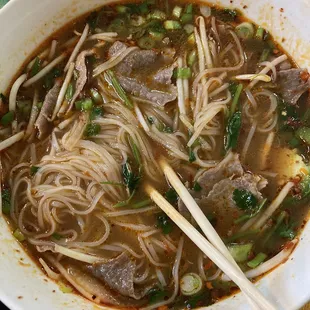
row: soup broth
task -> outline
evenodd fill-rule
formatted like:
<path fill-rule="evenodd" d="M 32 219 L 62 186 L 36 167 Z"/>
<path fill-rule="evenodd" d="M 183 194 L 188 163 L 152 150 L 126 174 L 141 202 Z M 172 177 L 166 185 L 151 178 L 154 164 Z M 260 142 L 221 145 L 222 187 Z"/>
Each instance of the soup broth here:
<path fill-rule="evenodd" d="M 271 262 L 278 253 L 283 253 L 283 262 L 287 259 L 307 218 L 310 183 L 308 158 L 310 141 L 310 115 L 308 107 L 309 76 L 308 71 L 298 68 L 267 31 L 244 18 L 239 11 L 196 3 L 175 1 L 148 0 L 144 2 L 109 5 L 76 21 L 57 33 L 37 51 L 35 56 L 24 68 L 5 96 L 1 94 L 0 105 L 1 121 L 2 211 L 11 225 L 14 236 L 27 247 L 49 277 L 62 283 L 63 292 L 75 291 L 94 302 L 114 307 L 154 309 L 180 309 L 207 306 L 236 291 L 236 287 L 209 258 L 204 255 L 150 199 L 145 191 L 145 184 L 151 184 L 190 222 L 197 227 L 196 222 L 163 174 L 158 161 L 163 156 L 169 162 L 227 246 L 236 261 L 247 276 L 255 280 L 275 267 Z"/>

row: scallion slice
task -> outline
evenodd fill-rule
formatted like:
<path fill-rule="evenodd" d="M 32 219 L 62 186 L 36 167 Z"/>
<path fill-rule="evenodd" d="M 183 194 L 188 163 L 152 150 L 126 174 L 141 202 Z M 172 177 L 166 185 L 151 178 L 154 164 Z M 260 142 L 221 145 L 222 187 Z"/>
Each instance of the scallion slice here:
<path fill-rule="evenodd" d="M 183 276 L 180 281 L 180 285 L 181 293 L 186 296 L 190 296 L 195 295 L 201 291 L 203 286 L 202 284 L 202 280 L 198 274 L 194 273 L 188 273 Z"/>

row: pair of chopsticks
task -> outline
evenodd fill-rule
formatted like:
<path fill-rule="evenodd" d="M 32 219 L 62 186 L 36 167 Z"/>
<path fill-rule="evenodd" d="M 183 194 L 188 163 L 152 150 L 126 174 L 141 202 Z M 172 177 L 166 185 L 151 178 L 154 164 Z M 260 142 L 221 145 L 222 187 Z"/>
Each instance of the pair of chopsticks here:
<path fill-rule="evenodd" d="M 153 187 L 149 184 L 145 184 L 145 191 L 150 197 L 198 247 L 211 260 L 233 281 L 238 285 L 240 289 L 246 296 L 253 309 L 257 309 L 276 310 L 276 307 L 271 304 L 257 289 L 252 282 L 249 281 L 231 255 L 226 246 L 203 212 L 201 210 L 194 199 L 190 194 L 175 172 L 162 156 L 159 161 L 159 164 L 170 184 L 174 188 L 205 235 L 208 239 L 208 240 L 201 234 Z"/>

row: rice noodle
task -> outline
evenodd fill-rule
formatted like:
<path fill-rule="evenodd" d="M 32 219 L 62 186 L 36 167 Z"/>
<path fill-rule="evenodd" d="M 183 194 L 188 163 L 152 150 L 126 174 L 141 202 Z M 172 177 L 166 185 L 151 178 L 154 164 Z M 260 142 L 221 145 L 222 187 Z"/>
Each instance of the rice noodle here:
<path fill-rule="evenodd" d="M 0 143 L 0 151 L 2 151 L 10 147 L 16 143 L 20 141 L 24 138 L 25 133 L 26 132 L 22 131 L 1 142 Z"/>
<path fill-rule="evenodd" d="M 17 99 L 17 94 L 21 86 L 27 78 L 27 74 L 23 74 L 15 81 L 11 89 L 9 99 L 9 111 L 16 111 Z"/>

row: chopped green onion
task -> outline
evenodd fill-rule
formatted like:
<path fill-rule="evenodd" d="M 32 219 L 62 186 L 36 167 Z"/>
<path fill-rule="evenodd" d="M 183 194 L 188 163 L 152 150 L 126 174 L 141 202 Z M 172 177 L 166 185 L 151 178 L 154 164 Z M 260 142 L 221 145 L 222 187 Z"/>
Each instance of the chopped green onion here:
<path fill-rule="evenodd" d="M 158 214 L 157 221 L 157 227 L 161 229 L 164 235 L 169 234 L 172 232 L 173 228 L 172 222 L 170 218 L 164 213 L 163 213 L 159 215 Z"/>
<path fill-rule="evenodd" d="M 203 286 L 202 281 L 202 280 L 198 274 L 194 273 L 188 273 L 183 276 L 180 281 L 180 287 L 181 293 L 185 296 L 190 296 L 195 295 L 201 291 Z"/>
<path fill-rule="evenodd" d="M 111 83 L 116 92 L 120 98 L 121 99 L 122 99 L 126 106 L 130 108 L 131 110 L 133 107 L 133 105 L 131 101 L 128 97 L 126 93 L 120 84 L 112 70 L 107 70 L 106 72 L 108 75 L 111 81 Z"/>
<path fill-rule="evenodd" d="M 189 4 L 185 7 L 185 8 L 184 12 L 190 14 L 194 13 L 193 12 L 193 4 L 191 3 Z"/>
<path fill-rule="evenodd" d="M 39 72 L 41 69 L 41 59 L 38 57 L 36 57 L 35 61 L 31 69 L 30 77 L 32 77 L 39 73 Z"/>
<path fill-rule="evenodd" d="M 194 45 L 196 43 L 196 39 L 194 33 L 192 33 L 188 38 L 188 43 Z"/>
<path fill-rule="evenodd" d="M 66 91 L 65 99 L 68 101 L 70 101 L 72 98 L 74 94 L 74 87 L 72 83 L 71 82 L 68 86 L 67 90 Z"/>
<path fill-rule="evenodd" d="M 243 89 L 243 85 L 241 84 L 239 84 L 236 89 L 235 93 L 233 95 L 233 99 L 230 111 L 230 115 L 232 116 L 235 112 L 236 111 L 239 100 L 241 94 Z"/>
<path fill-rule="evenodd" d="M 271 50 L 270 48 L 265 48 L 262 53 L 260 58 L 260 62 L 262 62 L 266 61 L 269 57 Z"/>
<path fill-rule="evenodd" d="M 2 189 L 2 196 L 1 194 L 2 202 L 2 210 L 3 214 L 8 215 L 10 214 L 11 206 L 11 193 L 9 189 Z"/>
<path fill-rule="evenodd" d="M 150 14 L 150 18 L 153 19 L 162 20 L 162 21 L 166 20 L 167 16 L 165 12 L 159 10 L 155 10 Z"/>
<path fill-rule="evenodd" d="M 175 204 L 178 200 L 178 195 L 176 191 L 172 188 L 171 188 L 164 194 L 166 195 L 164 195 L 168 202 L 172 204 Z"/>
<path fill-rule="evenodd" d="M 90 90 L 90 94 L 92 99 L 95 103 L 95 104 L 100 105 L 104 104 L 102 96 L 99 91 L 95 88 L 91 88 Z"/>
<path fill-rule="evenodd" d="M 182 29 L 182 27 L 180 23 L 180 22 L 172 20 L 168 20 L 164 22 L 164 28 L 167 30 L 177 30 Z"/>
<path fill-rule="evenodd" d="M 155 44 L 155 42 L 152 38 L 148 36 L 144 36 L 139 39 L 137 43 L 138 43 L 138 46 L 142 49 L 146 49 L 148 50 L 154 48 Z"/>
<path fill-rule="evenodd" d="M 65 294 L 72 293 L 73 291 L 72 287 L 69 286 L 60 281 L 59 283 L 58 281 L 59 287 L 61 292 Z"/>
<path fill-rule="evenodd" d="M 14 111 L 10 111 L 4 115 L 1 119 L 1 125 L 6 126 L 10 125 L 13 121 L 15 116 Z"/>
<path fill-rule="evenodd" d="M 103 117 L 104 113 L 103 108 L 101 107 L 94 107 L 91 112 L 90 117 L 91 120 L 94 120 L 100 117 Z"/>
<path fill-rule="evenodd" d="M 191 68 L 177 68 L 173 70 L 175 71 L 174 72 L 173 76 L 178 79 L 187 79 L 191 78 L 192 74 L 192 72 Z"/>
<path fill-rule="evenodd" d="M 47 74 L 46 75 L 44 79 L 44 88 L 48 90 L 52 88 L 55 78 L 60 77 L 62 75 L 62 71 L 58 68 L 57 67 L 55 68 Z"/>
<path fill-rule="evenodd" d="M 172 12 L 172 14 L 175 18 L 179 19 L 181 15 L 182 11 L 182 7 L 179 6 L 175 6 Z"/>
<path fill-rule="evenodd" d="M 193 22 L 193 16 L 194 18 L 193 14 L 188 13 L 184 13 L 181 17 L 180 20 L 182 24 L 187 24 Z"/>
<path fill-rule="evenodd" d="M 192 50 L 188 56 L 188 64 L 191 68 L 197 60 L 197 50 L 195 49 L 193 50 Z"/>
<path fill-rule="evenodd" d="M 75 103 L 75 106 L 77 110 L 84 111 L 90 111 L 93 107 L 93 103 L 92 99 L 88 98 L 86 98 L 81 100 L 80 100 Z"/>
<path fill-rule="evenodd" d="M 137 209 L 139 209 L 147 206 L 153 203 L 153 201 L 149 199 L 142 201 L 138 203 L 133 204 L 132 207 L 132 208 Z"/>
<path fill-rule="evenodd" d="M 187 34 L 192 34 L 194 31 L 195 27 L 191 24 L 187 24 L 184 26 L 184 30 L 185 30 Z"/>
<path fill-rule="evenodd" d="M 203 189 L 202 188 L 198 182 L 196 181 L 194 184 L 193 188 L 195 192 L 199 192 Z"/>
<path fill-rule="evenodd" d="M 39 171 L 40 167 L 35 166 L 31 166 L 30 171 L 31 176 L 33 176 Z"/>
<path fill-rule="evenodd" d="M 236 34 L 237 34 L 239 38 L 244 39 L 249 39 L 253 38 L 254 34 L 254 28 L 252 23 L 246 22 L 244 22 L 240 24 L 235 28 Z"/>
<path fill-rule="evenodd" d="M 260 40 L 263 40 L 264 35 L 265 31 L 264 28 L 263 28 L 259 26 L 257 29 L 255 37 Z"/>
<path fill-rule="evenodd" d="M 149 29 L 149 34 L 152 39 L 156 41 L 160 41 L 164 38 L 165 34 L 163 33 L 150 30 Z"/>
<path fill-rule="evenodd" d="M 249 254 L 253 247 L 253 245 L 252 243 L 248 243 L 246 244 L 235 244 L 228 246 L 228 249 L 230 253 L 234 259 L 237 263 L 241 263 L 247 261 Z"/>
<path fill-rule="evenodd" d="M 13 235 L 19 242 L 21 242 L 25 241 L 25 237 L 24 235 L 18 227 L 14 232 Z"/>
<path fill-rule="evenodd" d="M 117 5 L 116 7 L 116 11 L 121 14 L 123 14 L 127 12 L 128 12 L 129 8 L 123 5 Z"/>
<path fill-rule="evenodd" d="M 272 236 L 281 225 L 285 219 L 286 218 L 288 217 L 288 213 L 286 211 L 282 211 L 277 218 L 275 226 L 271 229 L 265 238 L 263 242 L 263 244 L 266 244 Z"/>
<path fill-rule="evenodd" d="M 308 127 L 302 127 L 298 129 L 295 133 L 296 136 L 304 142 L 309 145 L 310 145 L 310 128 Z"/>
<path fill-rule="evenodd" d="M 256 255 L 257 256 L 246 264 L 251 268 L 255 268 L 259 266 L 267 257 L 268 256 L 264 253 L 258 253 L 260 254 Z"/>
<path fill-rule="evenodd" d="M 87 125 L 85 130 L 84 134 L 86 137 L 90 137 L 95 136 L 99 134 L 101 130 L 101 126 L 99 124 L 95 124 L 91 123 Z"/>

